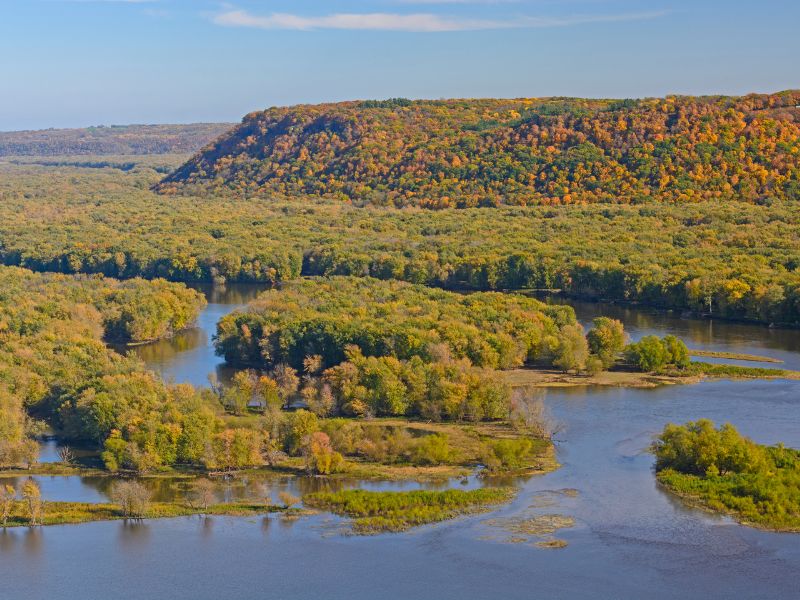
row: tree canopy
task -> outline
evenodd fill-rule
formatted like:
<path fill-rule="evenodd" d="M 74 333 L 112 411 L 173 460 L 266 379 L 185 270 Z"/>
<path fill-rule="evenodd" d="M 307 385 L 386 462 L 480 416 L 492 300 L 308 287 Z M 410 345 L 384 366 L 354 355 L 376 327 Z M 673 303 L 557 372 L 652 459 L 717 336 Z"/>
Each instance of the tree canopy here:
<path fill-rule="evenodd" d="M 363 204 L 433 208 L 601 202 L 637 203 L 649 198 L 661 201 L 736 200 L 755 202 L 770 199 L 797 199 L 800 192 L 800 91 L 788 91 L 769 95 L 647 98 L 627 101 L 572 98 L 534 98 L 510 100 L 465 100 L 358 102 L 274 108 L 247 115 L 239 125 L 166 178 L 157 188 L 163 192 L 202 190 L 222 191 L 245 195 L 282 193 L 320 195 Z"/>

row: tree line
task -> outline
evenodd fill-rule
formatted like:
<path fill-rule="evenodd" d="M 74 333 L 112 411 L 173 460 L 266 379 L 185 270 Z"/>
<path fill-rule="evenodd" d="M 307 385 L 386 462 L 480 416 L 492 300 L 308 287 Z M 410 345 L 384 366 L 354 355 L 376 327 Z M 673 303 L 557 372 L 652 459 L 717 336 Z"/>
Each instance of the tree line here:
<path fill-rule="evenodd" d="M 77 129 L 53 129 L 33 131 L 0 132 L 0 156 L 59 156 L 82 155 L 137 155 L 183 153 L 195 152 L 230 128 L 230 124 L 189 124 L 187 125 L 153 125 L 101 126 Z"/>
<path fill-rule="evenodd" d="M 230 364 L 241 367 L 254 367 L 273 374 L 260 380 L 261 390 L 299 389 L 298 370 L 306 375 L 301 398 L 319 416 L 404 416 L 436 421 L 481 421 L 507 418 L 511 410 L 511 389 L 498 371 L 529 365 L 548 365 L 566 372 L 593 374 L 625 360 L 630 367 L 645 371 L 656 371 L 670 365 L 680 370 L 690 364 L 685 344 L 671 335 L 662 340 L 652 336 L 628 345 L 622 322 L 600 317 L 586 334 L 570 307 L 548 305 L 520 295 L 493 293 L 458 294 L 405 283 L 364 278 L 336 277 L 293 282 L 262 294 L 245 309 L 223 317 L 218 324 L 216 339 L 217 352 Z"/>
<path fill-rule="evenodd" d="M 636 206 L 566 206 L 428 211 L 357 208 L 325 201 L 310 203 L 305 199 L 182 198 L 168 202 L 146 190 L 158 175 L 147 168 L 131 171 L 59 169 L 25 165 L 5 166 L 0 183 L 0 262 L 42 271 L 102 273 L 113 278 L 147 277 L 184 281 L 248 281 L 277 283 L 304 275 L 350 275 L 402 280 L 450 289 L 493 290 L 558 289 L 571 296 L 633 302 L 721 317 L 791 325 L 800 323 L 800 226 L 794 201 L 753 204 L 708 201 L 684 206 L 652 203 Z"/>

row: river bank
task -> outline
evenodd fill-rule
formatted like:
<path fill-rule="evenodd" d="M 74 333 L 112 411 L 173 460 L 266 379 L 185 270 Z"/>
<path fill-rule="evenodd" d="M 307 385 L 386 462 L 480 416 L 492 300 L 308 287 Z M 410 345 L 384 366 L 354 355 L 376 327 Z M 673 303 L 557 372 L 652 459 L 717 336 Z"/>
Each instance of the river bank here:
<path fill-rule="evenodd" d="M 637 388 L 654 388 L 659 386 L 679 384 L 683 385 L 694 384 L 713 379 L 756 379 L 773 380 L 777 379 L 800 380 L 800 372 L 780 369 L 770 369 L 723 364 L 693 363 L 687 369 L 647 373 L 621 370 L 605 371 L 595 374 L 583 374 L 565 373 L 554 369 L 534 368 L 515 369 L 503 372 L 508 383 L 514 387 L 539 387 L 543 388 L 597 386 Z"/>

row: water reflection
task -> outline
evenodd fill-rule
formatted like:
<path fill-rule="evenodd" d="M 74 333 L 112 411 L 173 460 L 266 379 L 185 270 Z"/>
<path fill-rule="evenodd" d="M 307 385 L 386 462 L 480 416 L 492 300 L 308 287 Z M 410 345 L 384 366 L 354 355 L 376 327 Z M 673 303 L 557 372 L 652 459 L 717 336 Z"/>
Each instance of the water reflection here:
<path fill-rule="evenodd" d="M 261 518 L 261 531 L 267 536 L 271 527 L 272 521 L 271 516 L 267 515 Z"/>
<path fill-rule="evenodd" d="M 149 368 L 159 373 L 164 379 L 178 383 L 189 383 L 199 386 L 208 386 L 208 376 L 213 373 L 222 383 L 229 381 L 235 371 L 225 365 L 222 359 L 215 354 L 212 338 L 216 332 L 216 324 L 222 317 L 236 309 L 244 307 L 260 293 L 269 288 L 262 284 L 232 284 L 225 287 L 198 287 L 205 294 L 209 304 L 199 316 L 195 327 L 186 330 L 171 338 L 135 347 L 130 350 L 141 358 Z"/>
<path fill-rule="evenodd" d="M 151 525 L 144 521 L 138 520 L 125 519 L 119 522 L 118 534 L 118 538 L 120 545 L 127 549 L 138 549 L 146 547 L 149 543 L 151 535 Z"/>
<path fill-rule="evenodd" d="M 202 538 L 208 539 L 212 536 L 214 529 L 214 524 L 215 522 L 213 517 L 205 515 L 200 517 L 201 521 L 201 530 Z"/>
<path fill-rule="evenodd" d="M 473 489 L 487 485 L 520 485 L 525 478 L 480 478 L 474 475 L 469 477 L 427 482 L 363 480 L 352 478 L 333 478 L 310 476 L 290 476 L 264 472 L 209 478 L 214 484 L 214 503 L 263 502 L 267 499 L 273 504 L 281 504 L 280 495 L 286 493 L 300 497 L 313 492 L 334 492 L 357 488 L 375 491 L 439 490 L 452 488 Z M 40 485 L 44 501 L 105 503 L 110 501 L 113 487 L 118 478 L 110 476 L 65 476 L 33 475 L 33 479 Z M 194 478 L 178 476 L 159 477 L 140 477 L 140 482 L 147 487 L 153 502 L 188 502 L 194 499 Z M 9 484 L 19 490 L 26 477 L 0 477 L 0 483 Z"/>
<path fill-rule="evenodd" d="M 592 319 L 598 316 L 606 316 L 623 321 L 626 330 L 634 341 L 646 335 L 653 334 L 663 335 L 672 334 L 682 338 L 691 348 L 759 354 L 786 361 L 787 367 L 800 369 L 800 332 L 792 329 L 771 328 L 756 324 L 710 319 L 703 319 L 682 317 L 679 313 L 643 307 L 569 300 L 558 296 L 548 296 L 543 299 L 549 303 L 572 305 L 579 320 L 587 327 L 591 326 Z"/>
<path fill-rule="evenodd" d="M 42 553 L 44 542 L 44 537 L 43 528 L 39 527 L 30 527 L 25 530 L 23 536 L 23 544 L 26 556 L 29 558 L 39 557 Z"/>
<path fill-rule="evenodd" d="M 17 531 L 3 528 L 4 529 L 0 529 L 0 553 L 10 552 L 14 547 L 17 541 Z"/>

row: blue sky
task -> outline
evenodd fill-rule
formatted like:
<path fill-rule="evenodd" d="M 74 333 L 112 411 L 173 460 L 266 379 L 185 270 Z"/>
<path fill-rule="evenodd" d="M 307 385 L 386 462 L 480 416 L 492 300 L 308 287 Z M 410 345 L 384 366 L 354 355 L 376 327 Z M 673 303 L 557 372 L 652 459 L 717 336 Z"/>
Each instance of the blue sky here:
<path fill-rule="evenodd" d="M 686 94 L 767 92 L 800 87 L 800 0 L 472 0 L 110 0 L 0 0 L 0 130 L 108 124 L 237 121 L 247 112 L 275 105 L 400 96 L 416 98 L 552 96 L 632 97 Z"/>

